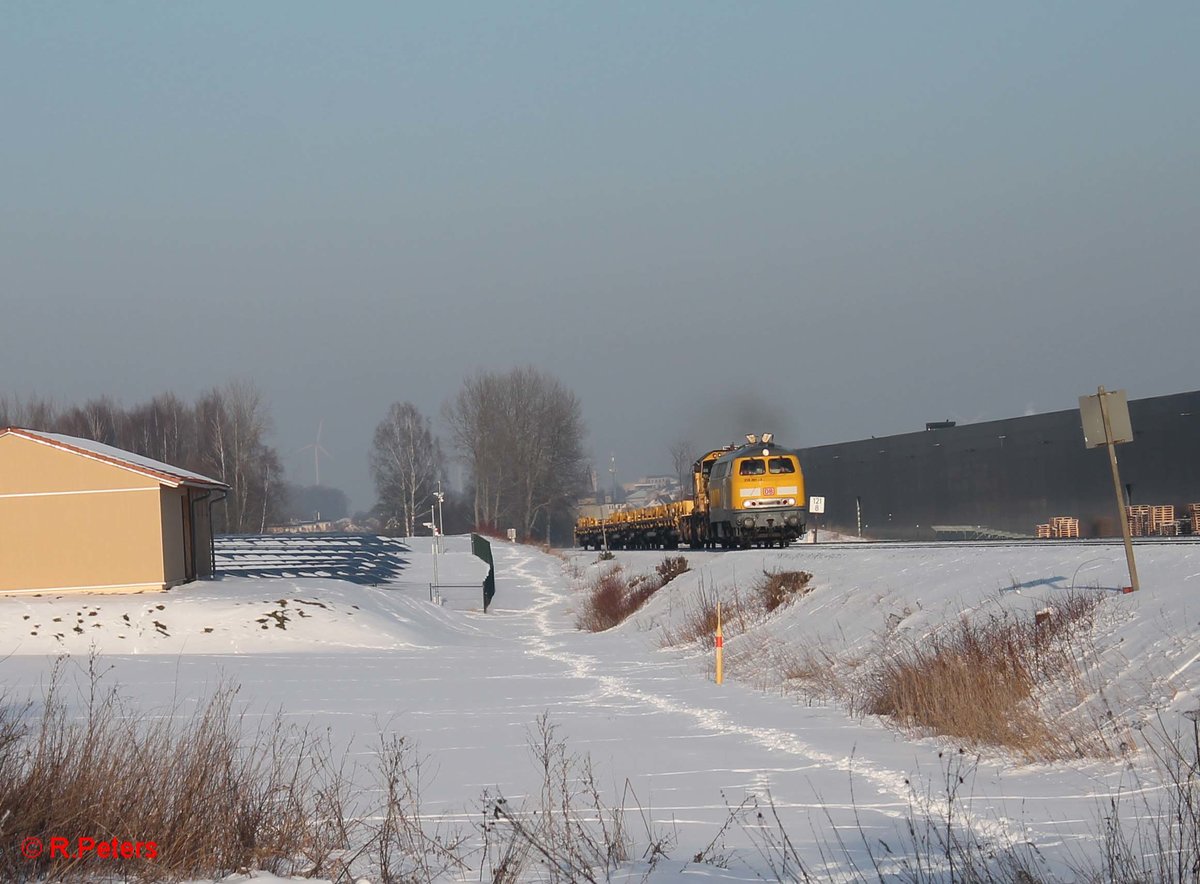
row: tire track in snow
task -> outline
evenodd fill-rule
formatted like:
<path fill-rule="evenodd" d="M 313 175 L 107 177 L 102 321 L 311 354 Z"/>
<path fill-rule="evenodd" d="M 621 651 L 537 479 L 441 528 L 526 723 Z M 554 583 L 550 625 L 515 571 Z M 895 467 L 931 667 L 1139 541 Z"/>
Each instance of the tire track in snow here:
<path fill-rule="evenodd" d="M 909 775 L 865 762 L 862 756 L 831 754 L 817 749 L 790 732 L 768 726 L 753 726 L 734 721 L 726 710 L 696 705 L 637 687 L 630 679 L 600 672 L 602 666 L 611 664 L 595 657 L 565 652 L 565 643 L 555 639 L 566 631 L 554 623 L 553 610 L 563 605 L 563 596 L 549 580 L 530 569 L 538 558 L 551 565 L 549 558 L 527 554 L 507 566 L 507 570 L 533 591 L 536 600 L 529 610 L 535 632 L 527 637 L 528 653 L 566 666 L 573 677 L 593 680 L 597 685 L 596 696 L 620 698 L 657 712 L 690 720 L 693 726 L 711 735 L 741 738 L 769 750 L 783 753 L 827 769 L 842 772 L 871 784 L 885 801 L 858 805 L 859 810 L 871 810 L 899 822 L 908 818 L 910 808 L 942 820 L 952 811 L 955 817 L 969 825 L 975 832 L 993 837 L 1008 845 L 1028 841 L 1028 827 L 999 813 L 993 805 L 985 817 L 971 812 L 961 795 L 952 807 L 946 797 L 919 792 Z"/>

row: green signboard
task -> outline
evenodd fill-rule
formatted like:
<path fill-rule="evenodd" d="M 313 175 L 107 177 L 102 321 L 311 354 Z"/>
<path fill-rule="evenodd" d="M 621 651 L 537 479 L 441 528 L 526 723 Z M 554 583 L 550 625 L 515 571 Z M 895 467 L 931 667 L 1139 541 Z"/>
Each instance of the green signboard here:
<path fill-rule="evenodd" d="M 485 537 L 475 533 L 471 534 L 472 542 L 472 551 L 474 555 L 489 565 L 489 572 L 483 583 L 483 605 L 485 613 L 495 594 L 495 587 L 494 566 L 490 543 Z"/>

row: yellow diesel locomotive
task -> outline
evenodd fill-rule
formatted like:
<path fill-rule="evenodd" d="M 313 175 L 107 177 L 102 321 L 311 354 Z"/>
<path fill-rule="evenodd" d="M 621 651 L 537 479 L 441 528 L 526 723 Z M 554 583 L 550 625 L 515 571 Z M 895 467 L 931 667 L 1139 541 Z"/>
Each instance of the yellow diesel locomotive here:
<path fill-rule="evenodd" d="M 647 549 L 673 549 L 684 543 L 695 549 L 719 547 L 786 546 L 805 532 L 806 502 L 803 474 L 795 452 L 774 447 L 771 434 L 748 435 L 746 444 L 710 450 L 693 464 L 691 498 L 664 505 L 615 512 L 603 518 L 580 518 L 575 527 L 576 543 L 584 548 Z"/>

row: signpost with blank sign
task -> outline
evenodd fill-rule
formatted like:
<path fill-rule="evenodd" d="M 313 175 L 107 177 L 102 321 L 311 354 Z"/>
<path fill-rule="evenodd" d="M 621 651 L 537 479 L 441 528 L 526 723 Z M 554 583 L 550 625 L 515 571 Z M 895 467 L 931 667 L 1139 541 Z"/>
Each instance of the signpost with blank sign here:
<path fill-rule="evenodd" d="M 1132 543 L 1119 474 L 1115 445 L 1134 441 L 1125 390 L 1107 391 L 1100 385 L 1097 394 L 1079 398 L 1085 445 L 1088 449 L 1107 445 L 1116 500 L 1118 517 L 1126 553 L 1131 591 L 1138 591 L 1139 585 Z"/>

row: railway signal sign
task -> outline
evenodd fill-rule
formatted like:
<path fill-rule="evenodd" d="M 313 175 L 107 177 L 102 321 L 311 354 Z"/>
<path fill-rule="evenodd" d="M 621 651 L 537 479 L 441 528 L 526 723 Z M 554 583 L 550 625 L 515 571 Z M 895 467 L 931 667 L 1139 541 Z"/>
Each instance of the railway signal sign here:
<path fill-rule="evenodd" d="M 810 496 L 808 509 L 810 514 L 823 514 L 825 510 L 825 498 L 822 496 Z M 812 528 L 812 543 L 817 543 L 818 523 L 819 520 L 814 520 Z"/>
<path fill-rule="evenodd" d="M 1107 445 L 1115 493 L 1119 523 L 1121 526 L 1132 592 L 1139 590 L 1139 583 L 1128 522 L 1119 474 L 1115 445 L 1134 441 L 1125 391 L 1107 391 L 1101 385 L 1096 395 L 1079 397 L 1085 445 L 1088 449 Z"/>

